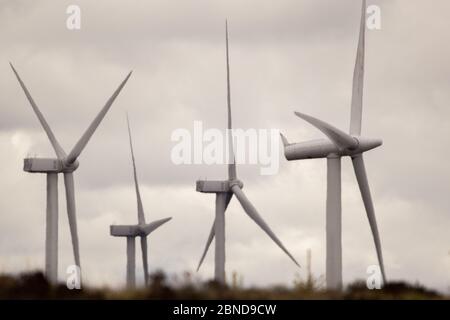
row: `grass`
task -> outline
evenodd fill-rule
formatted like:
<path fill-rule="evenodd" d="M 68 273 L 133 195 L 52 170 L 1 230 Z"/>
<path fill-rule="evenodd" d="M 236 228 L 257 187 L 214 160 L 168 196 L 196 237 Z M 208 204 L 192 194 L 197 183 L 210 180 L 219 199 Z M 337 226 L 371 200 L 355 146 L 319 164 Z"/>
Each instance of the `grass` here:
<path fill-rule="evenodd" d="M 150 276 L 151 280 L 148 287 L 134 290 L 115 290 L 107 288 L 101 288 L 85 287 L 81 290 L 68 290 L 64 283 L 51 287 L 42 272 L 36 272 L 24 273 L 16 276 L 8 275 L 0 275 L 0 299 L 157 299 L 188 299 L 197 300 L 208 299 L 253 300 L 257 299 L 268 300 L 330 299 L 438 299 L 450 299 L 434 291 L 417 284 L 409 284 L 402 282 L 389 283 L 381 290 L 367 290 L 365 282 L 359 281 L 352 283 L 343 292 L 333 292 L 320 289 L 315 280 L 311 280 L 304 282 L 296 280 L 292 288 L 277 286 L 265 288 L 243 288 L 233 281 L 231 286 L 222 286 L 214 282 L 195 283 L 188 280 L 176 286 L 169 284 L 164 273 L 158 271 Z"/>

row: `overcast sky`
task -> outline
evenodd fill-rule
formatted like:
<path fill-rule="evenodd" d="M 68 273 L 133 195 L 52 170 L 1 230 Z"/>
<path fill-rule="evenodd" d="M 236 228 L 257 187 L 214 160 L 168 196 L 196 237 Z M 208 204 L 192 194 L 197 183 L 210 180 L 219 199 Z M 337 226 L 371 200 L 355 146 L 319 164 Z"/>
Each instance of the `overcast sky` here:
<path fill-rule="evenodd" d="M 319 131 L 294 116 L 293 111 L 298 110 L 330 122 L 347 132 L 350 116 L 351 83 L 356 50 L 361 2 L 356 0 L 216 1 L 50 1 L 0 0 L 0 145 L 2 164 L 0 170 L 0 272 L 14 272 L 42 268 L 44 262 L 45 208 L 45 175 L 23 173 L 23 157 L 34 155 L 53 158 L 54 152 L 8 65 L 12 60 L 65 150 L 69 151 L 128 71 L 134 70 L 131 78 L 79 159 L 81 164 L 75 175 L 77 210 L 83 274 L 87 283 L 119 286 L 125 283 L 125 239 L 109 236 L 109 224 L 136 224 L 137 216 L 125 116 L 129 112 L 133 131 L 139 178 L 147 221 L 173 216 L 172 220 L 149 236 L 149 270 L 162 269 L 172 274 L 195 270 L 214 217 L 214 196 L 194 192 L 197 178 L 221 179 L 226 177 L 226 167 L 217 165 L 175 166 L 170 159 L 172 130 L 179 128 L 193 129 L 194 120 L 201 120 L 207 128 L 224 128 L 226 124 L 226 95 L 224 43 L 224 20 L 229 19 L 233 121 L 236 128 L 278 128 L 293 142 L 323 137 Z M 385 144 L 365 156 L 384 253 L 387 277 L 392 280 L 416 281 L 447 292 L 450 285 L 450 170 L 448 166 L 450 139 L 450 68 L 449 19 L 450 3 L 446 0 L 373 0 L 382 10 L 382 30 L 367 32 L 366 68 L 363 122 L 363 135 L 383 139 Z M 258 165 L 248 165 L 237 168 L 247 195 L 279 237 L 304 267 L 307 248 L 313 249 L 313 274 L 320 276 L 325 272 L 325 224 L 326 160 L 287 162 L 281 154 L 279 174 L 261 177 Z M 305 268 L 299 270 L 246 215 L 234 198 L 227 212 L 227 272 L 238 271 L 246 285 L 291 284 L 297 276 L 305 277 Z M 343 266 L 345 283 L 365 278 L 367 266 L 377 263 L 375 249 L 361 198 L 349 159 L 343 159 Z M 59 277 L 64 280 L 66 267 L 73 262 L 62 181 L 60 177 L 60 222 Z M 66 27 L 66 7 L 71 4 L 80 5 L 82 15 L 81 30 L 69 31 Z M 213 253 L 211 249 L 198 276 L 206 280 L 213 276 Z M 138 281 L 143 279 L 140 251 L 137 247 Z"/>

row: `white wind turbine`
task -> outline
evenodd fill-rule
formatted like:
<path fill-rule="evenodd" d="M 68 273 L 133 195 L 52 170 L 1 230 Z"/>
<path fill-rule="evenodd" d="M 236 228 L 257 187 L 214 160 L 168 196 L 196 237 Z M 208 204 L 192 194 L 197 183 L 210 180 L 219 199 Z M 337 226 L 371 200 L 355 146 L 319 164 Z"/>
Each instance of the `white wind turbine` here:
<path fill-rule="evenodd" d="M 198 272 L 210 246 L 215 236 L 215 279 L 218 283 L 225 284 L 225 212 L 230 201 L 234 194 L 244 210 L 251 219 L 282 249 L 297 266 L 300 266 L 295 259 L 289 252 L 259 214 L 255 208 L 242 191 L 243 183 L 237 179 L 236 166 L 234 156 L 232 132 L 230 85 L 229 58 L 228 51 L 228 29 L 226 23 L 226 56 L 227 78 L 227 95 L 228 117 L 228 129 L 227 131 L 229 143 L 229 150 L 230 160 L 228 166 L 228 180 L 220 181 L 196 181 L 196 191 L 204 193 L 216 193 L 215 210 L 215 219 L 204 250 L 197 269 Z"/>
<path fill-rule="evenodd" d="M 307 159 L 327 158 L 327 192 L 326 215 L 326 281 L 328 289 L 342 289 L 342 257 L 341 220 L 341 158 L 345 156 L 351 156 L 355 173 L 366 211 L 375 244 L 378 260 L 382 275 L 383 283 L 386 283 L 386 279 L 379 234 L 377 226 L 373 204 L 366 173 L 363 157 L 363 153 L 382 145 L 382 140 L 366 138 L 361 136 L 361 128 L 363 95 L 365 40 L 365 21 L 366 1 L 363 0 L 359 41 L 353 79 L 353 86 L 351 108 L 350 135 L 316 118 L 297 112 L 295 114 L 317 128 L 325 134 L 329 140 L 324 139 L 290 144 L 285 137 L 281 135 L 285 148 L 285 154 L 287 161 Z"/>
<path fill-rule="evenodd" d="M 10 62 L 11 67 L 21 86 L 32 108 L 39 120 L 50 141 L 58 158 L 28 158 L 24 159 L 24 171 L 32 173 L 43 173 L 47 174 L 47 202 L 46 225 L 45 275 L 52 284 L 57 283 L 58 259 L 58 174 L 63 172 L 65 186 L 68 218 L 72 242 L 75 264 L 81 268 L 80 262 L 79 245 L 77 230 L 75 198 L 74 181 L 73 173 L 79 166 L 78 158 L 116 98 L 131 75 L 131 71 L 109 99 L 83 135 L 68 155 L 65 152 L 57 140 L 40 110 L 17 72 Z"/>
<path fill-rule="evenodd" d="M 138 223 L 137 225 L 110 225 L 110 235 L 118 237 L 127 237 L 127 288 L 134 288 L 136 283 L 135 270 L 135 237 L 141 237 L 141 245 L 143 265 L 145 284 L 148 285 L 148 267 L 147 236 L 152 232 L 165 223 L 172 219 L 171 217 L 158 220 L 147 224 L 145 221 L 145 216 L 139 189 L 135 160 L 133 149 L 130 125 L 127 116 L 127 121 L 132 161 L 136 195 L 137 201 Z"/>

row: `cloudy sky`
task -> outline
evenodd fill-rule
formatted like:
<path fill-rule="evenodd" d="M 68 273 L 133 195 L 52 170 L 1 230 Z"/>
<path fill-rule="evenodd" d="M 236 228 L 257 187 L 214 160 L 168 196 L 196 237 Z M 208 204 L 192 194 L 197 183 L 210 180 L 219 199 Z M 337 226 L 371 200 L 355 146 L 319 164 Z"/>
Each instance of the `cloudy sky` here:
<path fill-rule="evenodd" d="M 54 152 L 8 65 L 12 60 L 64 148 L 69 151 L 107 99 L 129 70 L 135 70 L 128 83 L 79 159 L 81 164 L 75 175 L 81 256 L 85 279 L 89 284 L 121 286 L 125 281 L 125 239 L 109 237 L 109 224 L 129 224 L 138 222 L 124 112 L 130 112 L 138 169 L 147 221 L 172 216 L 173 220 L 149 236 L 150 270 L 163 269 L 172 274 L 194 271 L 213 221 L 215 196 L 194 192 L 197 178 L 220 179 L 225 177 L 226 167 L 218 165 L 175 166 L 170 159 L 172 131 L 178 128 L 192 129 L 194 121 L 201 120 L 207 128 L 225 128 L 226 106 L 224 44 L 224 19 L 229 18 L 233 112 L 234 126 L 241 128 L 278 128 L 293 142 L 322 137 L 321 133 L 293 115 L 294 110 L 312 114 L 347 131 L 350 115 L 351 84 L 358 32 L 360 1 L 347 0 L 223 1 L 48 1 L 0 0 L 0 145 L 2 164 L 0 170 L 0 272 L 18 272 L 42 267 L 44 260 L 45 205 L 45 175 L 23 173 L 23 158 L 27 156 L 54 157 Z M 367 3 L 380 5 L 382 14 L 382 30 L 367 32 L 366 76 L 362 135 L 383 138 L 384 146 L 366 154 L 366 161 L 383 247 L 388 278 L 420 282 L 446 292 L 450 285 L 450 170 L 448 166 L 450 139 L 450 46 L 448 40 L 450 2 L 446 0 L 374 0 Z M 325 222 L 326 160 L 287 162 L 281 154 L 279 174 L 261 177 L 258 165 L 245 165 L 238 168 L 246 193 L 272 228 L 304 267 L 307 248 L 313 249 L 312 273 L 319 277 L 325 272 Z M 238 271 L 246 285 L 291 284 L 296 277 L 305 277 L 305 268 L 299 270 L 245 214 L 234 198 L 227 212 L 227 272 Z M 372 237 L 349 158 L 343 160 L 343 261 L 345 282 L 366 278 L 366 267 L 377 262 Z M 65 280 L 65 268 L 73 262 L 62 181 L 60 178 L 60 279 Z M 81 30 L 71 31 L 66 28 L 66 8 L 71 4 L 79 5 L 82 13 Z M 213 250 L 197 277 L 207 279 L 213 275 Z M 143 277 L 139 254 L 137 260 L 139 281 Z"/>

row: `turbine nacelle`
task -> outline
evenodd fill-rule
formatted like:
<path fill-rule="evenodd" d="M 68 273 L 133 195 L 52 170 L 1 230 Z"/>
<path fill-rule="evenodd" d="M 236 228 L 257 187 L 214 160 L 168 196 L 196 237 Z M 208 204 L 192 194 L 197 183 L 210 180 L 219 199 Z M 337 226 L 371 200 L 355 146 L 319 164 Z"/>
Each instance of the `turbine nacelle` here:
<path fill-rule="evenodd" d="M 69 165 L 64 159 L 46 158 L 24 158 L 24 166 L 23 170 L 27 172 L 34 173 L 71 173 L 75 171 L 79 167 L 79 163 L 77 160 Z"/>
<path fill-rule="evenodd" d="M 215 181 L 213 180 L 198 180 L 196 183 L 196 190 L 197 192 L 208 193 L 225 193 L 232 192 L 231 189 L 234 185 L 238 185 L 242 190 L 243 186 L 243 185 L 242 181 L 236 179 L 234 180 Z"/>
<path fill-rule="evenodd" d="M 139 235 L 138 225 L 114 225 L 110 226 L 110 232 L 111 236 L 122 237 L 135 237 Z"/>
<path fill-rule="evenodd" d="M 295 160 L 309 159 L 326 158 L 331 155 L 344 156 L 352 156 L 374 149 L 382 145 L 382 140 L 378 139 L 352 136 L 356 142 L 356 147 L 351 146 L 346 148 L 339 147 L 331 141 L 326 139 L 314 140 L 298 143 L 287 143 L 286 137 L 282 136 L 282 138 L 284 145 L 284 151 L 286 159 L 290 161 Z"/>
<path fill-rule="evenodd" d="M 136 236 L 144 237 L 148 235 L 162 225 L 167 222 L 173 218 L 169 217 L 171 218 L 166 218 L 155 221 L 151 223 L 146 224 L 128 225 L 110 225 L 110 235 L 118 237 L 138 237 Z"/>
<path fill-rule="evenodd" d="M 145 230 L 145 226 L 137 225 L 114 225 L 110 226 L 110 233 L 112 236 L 121 237 L 132 237 L 143 236 L 147 236 L 148 234 Z"/>

